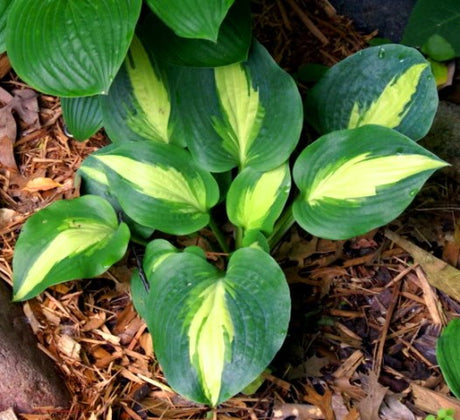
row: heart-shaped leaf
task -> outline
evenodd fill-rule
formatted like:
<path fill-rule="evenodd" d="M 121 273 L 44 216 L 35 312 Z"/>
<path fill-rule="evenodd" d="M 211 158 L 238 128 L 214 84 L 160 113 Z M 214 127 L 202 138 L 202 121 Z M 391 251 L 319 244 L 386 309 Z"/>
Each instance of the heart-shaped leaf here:
<path fill-rule="evenodd" d="M 125 60 L 111 87 L 108 95 L 100 97 L 104 126 L 109 136 L 113 142 L 118 143 L 129 141 L 154 141 L 166 143 L 173 143 L 184 145 L 183 139 L 172 139 L 173 128 L 171 121 L 172 105 L 169 84 L 164 66 L 154 58 L 152 48 L 144 48 L 144 40 L 134 37 Z"/>
<path fill-rule="evenodd" d="M 73 98 L 61 98 L 61 104 L 64 120 L 69 131 L 75 139 L 82 141 L 87 139 L 96 133 L 103 126 L 102 117 L 102 113 L 99 101 L 99 95 L 94 96 Z"/>
<path fill-rule="evenodd" d="M 366 233 L 374 228 L 384 225 L 398 216 L 411 202 L 423 184 L 435 170 L 448 165 L 437 157 L 397 131 L 382 126 L 368 125 L 359 128 L 333 132 L 318 139 L 301 153 L 294 166 L 293 175 L 295 183 L 302 192 L 293 205 L 294 218 L 304 229 L 316 236 L 331 239 L 345 239 Z"/>
<path fill-rule="evenodd" d="M 237 166 L 243 168 L 248 166 L 260 171 L 273 169 L 285 162 L 297 144 L 302 126 L 302 106 L 299 93 L 293 79 L 278 66 L 260 43 L 254 42 L 247 62 L 234 64 L 213 69 L 185 69 L 177 73 L 177 104 L 181 119 L 176 123 L 181 124 L 183 135 L 195 159 L 203 167 L 213 172 L 223 172 Z"/>
<path fill-rule="evenodd" d="M 13 67 L 21 78 L 34 88 L 48 94 L 64 97 L 87 96 L 99 94 L 106 94 L 127 52 L 142 5 L 142 0 L 81 0 L 77 1 L 61 0 L 34 1 L 28 0 L 15 0 L 10 10 L 7 25 L 7 50 Z"/>
<path fill-rule="evenodd" d="M 25 224 L 17 241 L 13 261 L 13 296 L 16 301 L 28 299 L 37 295 L 48 287 L 65 281 L 99 275 L 106 271 L 111 265 L 122 258 L 126 250 L 130 237 L 130 233 L 127 225 L 123 223 L 119 224 L 115 212 L 108 202 L 99 197 L 90 195 L 75 199 L 58 201 L 43 209 L 30 217 Z"/>
<path fill-rule="evenodd" d="M 214 42 L 218 39 L 219 28 L 234 0 L 214 0 L 210 2 L 207 0 L 181 0 L 180 2 L 167 0 L 145 0 L 149 6 L 178 36 L 186 38 L 193 38 L 206 39 Z"/>
<path fill-rule="evenodd" d="M 155 258 L 145 257 L 149 264 L 144 264 L 144 269 L 150 284 L 150 292 L 146 292 L 137 275 L 132 278 L 132 293 L 135 306 L 146 321 L 154 341 L 156 356 L 170 385 L 176 390 L 191 400 L 215 406 L 243 389 L 257 377 L 272 360 L 285 338 L 290 314 L 290 300 L 289 291 L 283 272 L 273 258 L 262 250 L 250 248 L 242 248 L 236 251 L 230 259 L 226 273 L 220 272 L 203 257 L 190 252 L 178 253 L 173 249 L 163 249 Z"/>
<path fill-rule="evenodd" d="M 13 1 L 14 0 L 0 0 L 0 54 L 6 51 L 6 25 L 9 9 Z"/>
<path fill-rule="evenodd" d="M 85 159 L 78 170 L 77 174 L 80 178 L 81 186 L 81 194 L 87 194 L 96 195 L 108 201 L 116 212 L 119 219 L 124 221 L 128 225 L 133 237 L 149 238 L 153 234 L 154 229 L 139 224 L 134 221 L 124 212 L 115 196 L 110 192 L 109 183 L 104 165 L 96 159 Z"/>
<path fill-rule="evenodd" d="M 247 0 L 237 2 L 232 6 L 222 24 L 216 41 L 183 38 L 178 36 L 158 18 L 152 14 L 144 21 L 141 30 L 148 42 L 154 49 L 158 58 L 172 64 L 183 66 L 204 67 L 217 67 L 247 60 L 249 47 L 251 42 L 251 24 L 249 4 Z"/>
<path fill-rule="evenodd" d="M 436 356 L 443 376 L 453 394 L 458 398 L 460 398 L 460 359 L 459 354 L 460 332 L 460 319 L 454 319 L 448 323 L 447 327 L 443 331 L 436 344 Z"/>
<path fill-rule="evenodd" d="M 227 213 L 230 220 L 233 224 L 246 230 L 258 230 L 268 234 L 272 232 L 275 221 L 280 215 L 289 195 L 291 180 L 289 168 L 288 164 L 284 164 L 268 172 L 259 172 L 249 168 L 244 169 L 235 179 L 231 185 L 227 195 Z"/>
<path fill-rule="evenodd" d="M 109 184 L 109 191 L 115 196 L 125 213 L 139 224 L 168 233 L 178 235 L 193 233 L 209 223 L 209 209 L 217 203 L 219 194 L 217 183 L 210 173 L 198 168 L 187 151 L 176 146 L 153 142 L 130 142 L 117 145 L 108 146 L 90 155 L 86 160 L 96 160 L 103 165 Z"/>
<path fill-rule="evenodd" d="M 306 117 L 319 133 L 326 134 L 336 130 L 358 127 L 369 124 L 376 124 L 395 129 L 413 140 L 418 140 L 428 132 L 437 109 L 438 99 L 435 79 L 431 73 L 429 64 L 417 50 L 400 45 L 389 44 L 381 46 L 368 48 L 357 53 L 340 62 L 330 69 L 320 81 L 309 93 L 306 100 Z"/>

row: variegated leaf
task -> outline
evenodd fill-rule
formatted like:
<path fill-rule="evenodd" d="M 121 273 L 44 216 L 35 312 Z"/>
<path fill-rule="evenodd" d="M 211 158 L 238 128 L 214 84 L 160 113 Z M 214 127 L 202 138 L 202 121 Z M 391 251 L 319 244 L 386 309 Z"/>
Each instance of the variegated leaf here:
<path fill-rule="evenodd" d="M 281 213 L 289 194 L 291 182 L 289 167 L 286 163 L 274 169 L 266 172 L 260 172 L 256 171 L 251 168 L 247 168 L 238 175 L 233 182 L 227 194 L 227 213 L 230 220 L 233 224 L 246 230 L 255 230 L 262 231 L 267 234 L 271 234 L 275 222 Z"/>
<path fill-rule="evenodd" d="M 96 160 L 103 165 L 109 184 L 109 190 L 117 199 L 125 213 L 139 224 L 173 234 L 189 234 L 205 226 L 209 221 L 209 209 L 217 203 L 219 194 L 217 183 L 211 175 L 196 166 L 188 152 L 176 146 L 153 142 L 130 142 L 106 147 L 86 158 L 90 160 Z"/>
<path fill-rule="evenodd" d="M 234 64 L 213 69 L 185 69 L 176 73 L 177 105 L 181 117 L 177 122 L 177 129 L 186 140 L 193 156 L 201 166 L 213 172 L 223 172 L 235 167 L 250 167 L 262 171 L 273 169 L 286 161 L 297 144 L 302 126 L 302 107 L 298 90 L 292 78 L 279 67 L 261 45 L 254 42 L 247 62 Z"/>
<path fill-rule="evenodd" d="M 24 300 L 35 296 L 50 286 L 69 280 L 100 275 L 114 263 L 123 257 L 129 241 L 130 235 L 128 227 L 123 223 L 119 224 L 115 212 L 107 201 L 95 196 L 88 195 L 74 200 L 58 201 L 43 209 L 29 218 L 23 228 L 16 244 L 13 262 L 13 286 L 14 300 Z"/>
<path fill-rule="evenodd" d="M 151 248 L 152 255 L 147 251 L 144 269 L 150 284 L 150 291 L 146 292 L 138 275 L 133 277 L 132 284 L 133 299 L 137 308 L 141 307 L 141 314 L 146 320 L 155 344 L 155 352 L 170 385 L 188 399 L 215 406 L 239 392 L 262 372 L 281 346 L 287 331 L 290 309 L 290 297 L 285 277 L 277 263 L 261 249 L 241 248 L 231 256 L 226 274 L 220 272 L 201 255 L 191 252 L 180 253 L 163 243 Z M 275 300 L 277 304 L 276 312 L 272 307 Z"/>
<path fill-rule="evenodd" d="M 332 239 L 344 239 L 363 234 L 396 218 L 410 203 L 423 184 L 434 171 L 448 164 L 395 130 L 375 125 L 367 125 L 359 128 L 339 131 L 323 136 L 305 149 L 296 161 L 293 174 L 295 182 L 301 191 L 301 195 L 296 199 L 293 209 L 295 219 L 305 230 L 317 236 Z"/>
<path fill-rule="evenodd" d="M 166 143 L 183 143 L 182 139 L 178 141 L 172 140 L 171 115 L 171 96 L 169 90 L 168 81 L 163 66 L 154 58 L 151 47 L 146 49 L 140 38 L 134 37 L 126 58 L 110 89 L 109 94 L 100 98 L 104 126 L 111 140 L 116 143 L 138 140 L 145 141 L 145 140 Z"/>
<path fill-rule="evenodd" d="M 119 219 L 123 220 L 128 225 L 133 237 L 149 238 L 153 234 L 154 229 L 142 225 L 134 221 L 124 212 L 115 196 L 110 192 L 109 183 L 104 165 L 96 159 L 85 159 L 78 170 L 77 174 L 81 183 L 81 194 L 87 194 L 96 195 L 108 201 L 116 212 Z"/>
<path fill-rule="evenodd" d="M 400 45 L 387 44 L 362 50 L 335 65 L 308 94 L 306 102 L 306 118 L 322 135 L 336 130 L 359 127 L 369 124 L 375 124 L 395 129 L 414 140 L 418 140 L 426 134 L 431 125 L 437 108 L 438 98 L 435 79 L 431 73 L 429 64 L 417 50 Z"/>

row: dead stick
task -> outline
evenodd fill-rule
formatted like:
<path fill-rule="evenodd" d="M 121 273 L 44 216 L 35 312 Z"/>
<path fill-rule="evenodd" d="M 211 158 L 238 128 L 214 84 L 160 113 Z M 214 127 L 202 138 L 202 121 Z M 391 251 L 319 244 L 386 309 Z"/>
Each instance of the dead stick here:
<path fill-rule="evenodd" d="M 326 45 L 330 42 L 327 38 L 301 9 L 294 0 L 287 0 L 288 3 L 305 25 L 311 32 L 311 33 L 321 41 L 323 45 Z"/>
<path fill-rule="evenodd" d="M 281 16 L 284 23 L 286 27 L 289 31 L 292 31 L 292 27 L 288 18 L 285 7 L 284 6 L 281 2 L 280 0 L 276 0 L 277 5 L 280 11 Z"/>
<path fill-rule="evenodd" d="M 382 365 L 384 348 L 390 324 L 393 313 L 396 306 L 400 289 L 401 284 L 400 282 L 394 285 L 392 296 L 392 299 L 388 308 L 380 339 L 378 345 L 375 359 L 373 369 L 377 377 L 379 377 Z"/>

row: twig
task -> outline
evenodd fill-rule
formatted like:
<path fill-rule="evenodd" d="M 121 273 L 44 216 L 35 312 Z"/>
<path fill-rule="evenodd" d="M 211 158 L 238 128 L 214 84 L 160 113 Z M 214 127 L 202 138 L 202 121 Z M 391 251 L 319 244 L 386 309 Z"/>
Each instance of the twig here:
<path fill-rule="evenodd" d="M 284 6 L 280 0 L 276 0 L 277 5 L 280 11 L 281 16 L 284 24 L 289 31 L 292 31 L 292 27 L 288 18 L 285 7 Z"/>
<path fill-rule="evenodd" d="M 445 317 L 441 316 L 444 315 L 440 312 L 435 293 L 432 287 L 428 282 L 424 273 L 420 266 L 416 268 L 416 273 L 419 280 L 425 302 L 434 324 L 440 326 L 445 325 L 446 323 Z"/>
<path fill-rule="evenodd" d="M 375 356 L 373 370 L 378 378 L 380 375 L 383 359 L 384 348 L 390 324 L 392 316 L 398 300 L 398 296 L 401 286 L 400 282 L 394 285 L 392 297 L 389 307 L 388 307 L 384 325 L 383 326 L 382 331 Z"/>
<path fill-rule="evenodd" d="M 328 39 L 311 20 L 302 10 L 297 4 L 294 0 L 287 0 L 288 3 L 298 16 L 301 20 L 314 36 L 320 40 L 323 45 L 330 44 Z"/>

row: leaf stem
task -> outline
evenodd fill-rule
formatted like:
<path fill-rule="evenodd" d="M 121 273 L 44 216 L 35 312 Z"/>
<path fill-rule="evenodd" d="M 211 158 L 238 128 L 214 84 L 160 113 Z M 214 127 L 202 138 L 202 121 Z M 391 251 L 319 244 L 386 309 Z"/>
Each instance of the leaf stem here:
<path fill-rule="evenodd" d="M 210 218 L 208 225 L 214 234 L 220 246 L 225 253 L 230 253 L 230 251 L 229 247 L 221 230 L 211 215 Z"/>
<path fill-rule="evenodd" d="M 140 238 L 136 236 L 132 235 L 130 239 L 130 241 L 136 244 L 146 247 L 148 244 L 150 242 L 142 238 Z"/>
<path fill-rule="evenodd" d="M 243 228 L 239 227 L 236 227 L 235 236 L 235 248 L 238 249 L 242 247 L 243 237 Z"/>
<path fill-rule="evenodd" d="M 295 222 L 292 210 L 293 204 L 290 204 L 284 211 L 281 216 L 278 220 L 271 235 L 267 239 L 270 249 L 271 250 L 282 238 L 292 226 Z"/>

